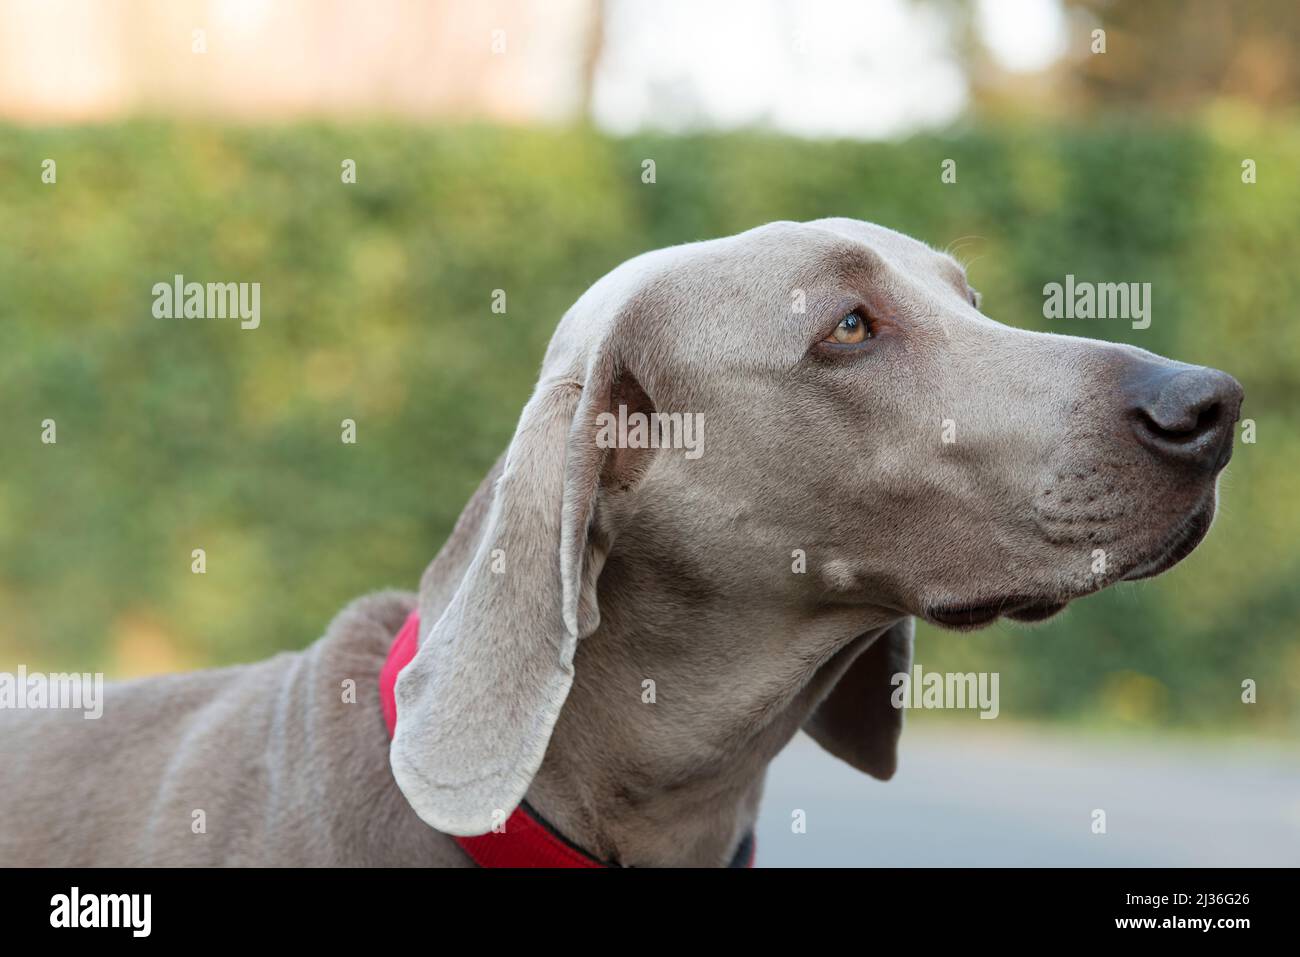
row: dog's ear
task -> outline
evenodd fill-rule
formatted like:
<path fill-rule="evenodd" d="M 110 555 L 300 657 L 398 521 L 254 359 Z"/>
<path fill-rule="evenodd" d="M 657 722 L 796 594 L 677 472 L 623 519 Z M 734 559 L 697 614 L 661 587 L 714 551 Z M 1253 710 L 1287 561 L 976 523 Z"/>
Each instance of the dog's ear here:
<path fill-rule="evenodd" d="M 860 770 L 882 780 L 892 778 L 897 766 L 897 749 L 903 723 L 903 709 L 894 707 L 892 699 L 897 685 L 895 675 L 911 671 L 914 634 L 914 620 L 908 617 L 887 630 L 860 652 L 803 727 L 823 748 Z"/>
<path fill-rule="evenodd" d="M 572 684 L 575 647 L 600 621 L 594 589 L 608 546 L 589 532 L 600 482 L 632 468 L 599 440 L 598 418 L 631 377 L 616 375 L 613 360 L 600 349 L 580 376 L 544 376 L 525 408 L 504 461 L 477 549 L 443 615 L 436 621 L 423 622 L 419 651 L 395 683 L 398 720 L 389 758 L 398 786 L 420 817 L 439 831 L 459 835 L 482 834 L 509 815 L 523 798 L 543 758 L 553 727 Z"/>

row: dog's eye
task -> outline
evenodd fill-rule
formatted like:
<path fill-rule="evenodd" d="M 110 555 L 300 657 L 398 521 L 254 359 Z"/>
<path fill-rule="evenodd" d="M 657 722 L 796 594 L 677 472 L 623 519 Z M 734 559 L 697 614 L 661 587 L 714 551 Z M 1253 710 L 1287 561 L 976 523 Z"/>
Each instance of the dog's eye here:
<path fill-rule="evenodd" d="M 866 318 L 856 310 L 845 315 L 830 335 L 825 341 L 848 345 L 859 344 L 871 337 L 870 325 Z"/>

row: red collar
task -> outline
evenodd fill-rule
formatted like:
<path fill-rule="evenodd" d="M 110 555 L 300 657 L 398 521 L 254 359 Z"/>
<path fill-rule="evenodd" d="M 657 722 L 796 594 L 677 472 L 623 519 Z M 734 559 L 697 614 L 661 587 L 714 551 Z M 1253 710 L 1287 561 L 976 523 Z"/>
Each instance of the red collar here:
<path fill-rule="evenodd" d="M 598 868 L 610 867 L 569 842 L 548 825 L 539 815 L 523 802 L 508 818 L 502 831 L 476 836 L 454 838 L 461 847 L 479 866 L 495 868 L 511 867 Z M 394 690 L 398 674 L 414 658 L 418 645 L 419 620 L 418 611 L 412 611 L 394 639 L 380 674 L 380 693 L 383 716 L 391 739 L 396 728 L 397 712 Z M 742 842 L 730 867 L 753 867 L 755 842 L 751 832 Z"/>

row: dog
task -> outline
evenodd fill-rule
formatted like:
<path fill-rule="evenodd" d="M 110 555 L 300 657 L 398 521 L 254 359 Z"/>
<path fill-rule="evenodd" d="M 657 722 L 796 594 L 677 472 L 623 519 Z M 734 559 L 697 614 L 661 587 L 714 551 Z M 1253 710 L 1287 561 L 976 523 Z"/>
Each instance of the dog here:
<path fill-rule="evenodd" d="M 559 323 L 511 444 L 481 484 L 414 593 L 380 592 L 348 605 L 313 646 L 255 664 L 110 685 L 101 721 L 64 711 L 0 712 L 0 862 L 11 865 L 474 865 L 485 860 L 474 848 L 521 823 L 582 863 L 621 866 L 717 866 L 735 862 L 750 841 L 768 763 L 801 728 L 832 754 L 880 780 L 894 775 L 903 713 L 891 704 L 892 676 L 911 669 L 914 618 L 965 630 L 1002 618 L 1037 622 L 1109 584 L 1157 575 L 1190 554 L 1210 527 L 1244 392 L 1230 375 L 1117 344 L 1013 329 L 986 318 L 959 262 L 919 241 L 865 221 L 831 219 L 769 224 L 734 236 L 646 253 L 619 266 L 584 293 Z M 696 416 L 699 454 L 654 443 L 598 441 L 605 421 L 639 415 Z M 391 656 L 405 630 L 406 656 Z"/>

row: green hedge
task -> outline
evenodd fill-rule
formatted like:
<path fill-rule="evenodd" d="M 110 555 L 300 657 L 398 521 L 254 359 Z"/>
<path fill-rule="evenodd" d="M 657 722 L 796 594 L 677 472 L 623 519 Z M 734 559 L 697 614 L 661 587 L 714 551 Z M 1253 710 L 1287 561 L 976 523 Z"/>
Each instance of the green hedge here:
<path fill-rule="evenodd" d="M 349 598 L 379 586 L 413 586 L 482 474 L 507 441 L 557 317 L 590 282 L 625 258 L 649 248 L 736 232 L 768 220 L 843 215 L 878 221 L 942 246 L 959 243 L 990 315 L 1013 325 L 1113 338 L 1232 371 L 1246 386 L 1259 442 L 1241 447 L 1223 482 L 1223 510 L 1209 543 L 1168 577 L 1090 598 L 1038 631 L 1007 626 L 961 637 L 923 630 L 918 658 L 927 668 L 1000 671 L 1003 713 L 1282 733 L 1300 726 L 1300 508 L 1295 504 L 1300 443 L 1300 271 L 1300 127 L 1161 127 L 1117 121 L 1092 128 L 987 128 L 890 144 L 816 143 L 759 135 L 610 139 L 591 132 L 373 126 L 230 129 L 150 123 L 58 130 L 0 129 L 0 665 L 133 671 L 239 661 L 307 644 Z M 151 286 L 179 272 L 192 279 L 262 282 L 262 328 L 153 320 Z M 1043 320 L 1041 287 L 1065 276 L 1153 283 L 1155 317 L 1145 332 L 1121 323 Z M 341 419 L 358 421 L 359 446 L 339 442 Z M 1259 704 L 1240 704 L 1242 679 L 1258 681 Z M 40 421 L 57 420 L 58 445 L 40 444 Z M 207 575 L 190 574 L 193 547 L 207 549 Z M 492 289 L 508 291 L 508 314 L 490 312 Z M 957 160 L 957 184 L 939 182 L 942 159 Z M 358 183 L 340 184 L 342 159 L 357 161 Z M 1258 184 L 1241 184 L 1242 159 L 1258 163 Z M 57 184 L 40 182 L 43 159 L 57 161 Z M 655 159 L 657 183 L 641 183 L 642 159 Z"/>

